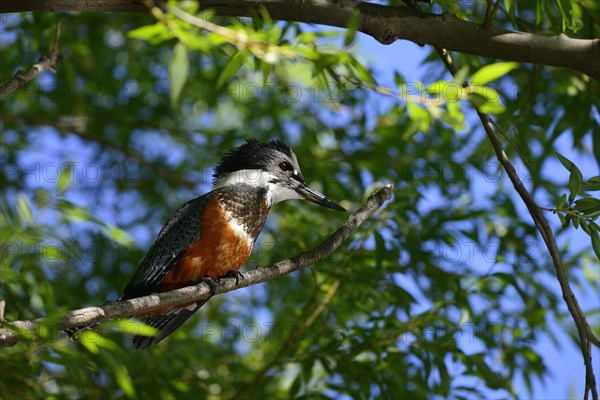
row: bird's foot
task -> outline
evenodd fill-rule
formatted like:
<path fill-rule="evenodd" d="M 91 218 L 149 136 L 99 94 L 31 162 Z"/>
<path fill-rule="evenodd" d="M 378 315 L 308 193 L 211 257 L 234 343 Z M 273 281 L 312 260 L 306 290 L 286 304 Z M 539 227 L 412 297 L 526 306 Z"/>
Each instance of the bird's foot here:
<path fill-rule="evenodd" d="M 216 294 L 216 282 L 215 284 L 216 279 L 211 277 L 199 277 L 196 282 L 199 283 L 205 283 L 209 286 L 210 290 L 210 296 L 212 296 Z"/>
<path fill-rule="evenodd" d="M 224 277 L 233 278 L 235 278 L 236 286 L 238 285 L 240 281 L 244 280 L 244 278 L 243 274 L 240 273 L 239 270 L 234 270 L 236 271 L 231 271 L 227 273 Z"/>

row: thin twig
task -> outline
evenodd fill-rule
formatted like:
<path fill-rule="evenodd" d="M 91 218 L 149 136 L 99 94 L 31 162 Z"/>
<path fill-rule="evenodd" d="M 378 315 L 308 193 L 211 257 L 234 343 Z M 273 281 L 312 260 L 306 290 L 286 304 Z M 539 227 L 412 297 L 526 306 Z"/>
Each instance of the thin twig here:
<path fill-rule="evenodd" d="M 519 177 L 515 169 L 506 154 L 496 134 L 500 129 L 494 121 L 487 114 L 480 112 L 477 106 L 473 105 L 475 108 L 498 159 L 502 165 L 517 192 L 525 204 L 550 253 L 563 296 L 570 312 L 576 324 L 579 335 L 581 349 L 586 369 L 586 381 L 585 398 L 590 389 L 592 393 L 593 399 L 597 400 L 598 396 L 591 357 L 590 343 L 600 347 L 600 340 L 594 335 L 584 314 L 573 292 L 563 267 L 559 250 L 552 230 L 539 207 Z M 441 48 L 435 49 L 452 75 L 456 73 L 457 69 L 447 51 Z"/>
<path fill-rule="evenodd" d="M 160 309 L 171 308 L 205 299 L 213 294 L 221 294 L 245 287 L 272 280 L 322 260 L 339 247 L 348 237 L 392 196 L 393 185 L 388 184 L 372 194 L 360 209 L 348 217 L 347 221 L 331 235 L 320 244 L 311 250 L 269 266 L 248 271 L 243 274 L 243 279 L 229 278 L 222 278 L 214 284 L 214 293 L 210 285 L 204 282 L 197 285 L 166 292 L 128 300 L 109 303 L 101 306 L 78 309 L 68 312 L 61 318 L 59 328 L 64 331 L 87 326 L 105 320 L 145 315 Z M 11 323 L 4 323 L 4 327 L 0 328 L 0 346 L 11 346 L 18 342 L 19 338 L 18 331 L 26 331 L 33 335 L 37 327 L 44 325 L 44 318 L 35 320 L 23 321 L 15 321 Z"/>
<path fill-rule="evenodd" d="M 39 61 L 26 71 L 20 70 L 7 82 L 0 87 L 0 102 L 7 98 L 10 94 L 22 87 L 45 71 L 50 71 L 56 74 L 56 65 L 59 60 L 59 49 L 58 42 L 61 28 L 60 21 L 57 21 L 55 37 L 50 52 L 46 55 L 42 56 Z"/>
<path fill-rule="evenodd" d="M 486 29 L 490 27 L 492 19 L 493 19 L 497 12 L 501 2 L 501 0 L 496 0 L 496 1 L 492 6 L 492 0 L 488 0 L 488 2 L 486 10 L 486 16 L 484 25 Z"/>

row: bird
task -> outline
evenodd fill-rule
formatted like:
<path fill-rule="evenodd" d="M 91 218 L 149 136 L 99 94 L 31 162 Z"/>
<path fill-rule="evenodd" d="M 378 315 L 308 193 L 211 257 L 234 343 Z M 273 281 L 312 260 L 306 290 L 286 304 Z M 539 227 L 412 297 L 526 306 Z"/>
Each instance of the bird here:
<path fill-rule="evenodd" d="M 274 204 L 288 200 L 303 199 L 337 211 L 346 211 L 343 207 L 306 184 L 296 156 L 290 147 L 278 138 L 264 143 L 251 138 L 242 144 L 226 153 L 217 164 L 213 172 L 213 189 L 207 193 L 189 201 L 175 211 L 162 228 L 128 283 L 120 300 L 126 300 L 196 284 L 201 281 L 239 274 L 240 269 L 250 256 L 254 245 L 265 223 L 269 211 Z M 156 336 L 135 335 L 132 344 L 138 349 L 143 349 L 160 342 L 177 329 L 209 300 L 205 299 L 172 309 L 163 310 L 146 318 L 146 323 L 158 330 Z"/>

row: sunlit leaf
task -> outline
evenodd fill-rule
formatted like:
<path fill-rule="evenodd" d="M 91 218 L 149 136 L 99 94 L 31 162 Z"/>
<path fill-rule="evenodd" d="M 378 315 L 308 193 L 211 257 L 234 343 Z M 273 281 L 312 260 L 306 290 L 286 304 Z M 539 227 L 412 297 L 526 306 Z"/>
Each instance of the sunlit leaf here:
<path fill-rule="evenodd" d="M 144 26 L 134 29 L 128 32 L 128 37 L 134 39 L 138 39 L 147 40 L 154 44 L 157 44 L 161 42 L 172 38 L 173 36 L 166 26 L 162 23 L 156 23 L 156 24 Z"/>
<path fill-rule="evenodd" d="M 73 163 L 67 163 L 61 170 L 61 174 L 59 179 L 57 183 L 57 189 L 59 192 L 63 192 L 69 188 L 73 181 Z"/>
<path fill-rule="evenodd" d="M 226 81 L 238 72 L 238 71 L 244 64 L 248 58 L 249 55 L 247 51 L 243 50 L 237 52 L 230 58 L 225 66 L 221 72 L 217 81 L 217 87 L 222 87 Z"/>
<path fill-rule="evenodd" d="M 32 223 L 32 213 L 30 204 L 28 198 L 22 193 L 18 193 L 16 201 L 17 211 L 21 219 L 27 223 Z"/>
<path fill-rule="evenodd" d="M 124 246 L 126 246 L 134 242 L 133 238 L 125 231 L 115 226 L 107 226 L 105 229 L 106 234 L 111 240 Z"/>
<path fill-rule="evenodd" d="M 110 362 L 114 376 L 119 386 L 125 395 L 129 398 L 135 398 L 135 389 L 131 378 L 126 368 L 116 360 Z"/>
<path fill-rule="evenodd" d="M 360 11 L 356 8 L 352 10 L 352 13 L 347 23 L 347 28 L 344 37 L 344 46 L 350 46 L 354 40 L 360 23 Z"/>
<path fill-rule="evenodd" d="M 478 85 L 485 85 L 490 82 L 500 78 L 516 68 L 518 68 L 519 64 L 515 62 L 504 62 L 500 63 L 490 64 L 483 67 L 474 73 L 471 78 L 471 84 Z"/>
<path fill-rule="evenodd" d="M 171 106 L 175 107 L 189 74 L 189 59 L 187 47 L 178 41 L 174 48 L 173 53 L 169 67 L 169 81 Z"/>
<path fill-rule="evenodd" d="M 158 330 L 154 327 L 140 321 L 133 319 L 124 319 L 118 321 L 114 323 L 120 333 L 130 336 L 138 335 L 145 336 L 155 336 L 158 334 Z"/>

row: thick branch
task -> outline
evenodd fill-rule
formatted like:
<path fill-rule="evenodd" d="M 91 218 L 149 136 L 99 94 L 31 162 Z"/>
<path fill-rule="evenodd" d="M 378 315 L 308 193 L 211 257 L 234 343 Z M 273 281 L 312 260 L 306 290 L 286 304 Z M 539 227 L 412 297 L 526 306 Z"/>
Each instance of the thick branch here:
<path fill-rule="evenodd" d="M 51 49 L 48 55 L 41 57 L 39 61 L 26 71 L 20 70 L 7 82 L 0 87 L 0 101 L 2 101 L 12 93 L 22 87 L 45 71 L 50 71 L 56 74 L 56 65 L 59 59 L 59 53 L 58 42 L 60 34 L 60 22 L 57 23 L 55 37 Z"/>
<path fill-rule="evenodd" d="M 274 0 L 201 0 L 201 7 L 214 9 L 221 16 L 254 16 L 258 7 L 264 7 L 274 19 L 318 24 L 346 28 L 355 8 L 360 11 L 359 31 L 370 35 L 383 44 L 389 44 L 399 39 L 409 40 L 415 43 L 431 45 L 453 51 L 505 60 L 571 68 L 600 81 L 600 39 L 583 40 L 570 38 L 563 34 L 556 36 L 544 36 L 492 27 L 486 28 L 480 25 L 459 19 L 448 13 L 441 15 L 425 13 L 406 7 L 386 6 L 368 3 L 338 2 L 323 0 L 302 1 Z M 47 11 L 59 12 L 68 11 L 109 12 L 147 12 L 147 7 L 129 0 L 87 0 L 81 1 L 65 0 L 41 1 L 31 0 L 4 0 L 0 5 L 0 12 Z"/>
<path fill-rule="evenodd" d="M 235 278 L 223 278 L 215 283 L 215 294 L 221 294 L 241 288 L 272 280 L 324 259 L 340 246 L 348 237 L 392 196 L 392 185 L 388 184 L 372 194 L 361 208 L 350 216 L 342 226 L 320 244 L 311 250 L 300 254 L 290 259 L 284 260 L 267 267 L 259 268 L 245 272 L 242 279 L 237 282 Z M 85 326 L 108 319 L 127 318 L 133 315 L 143 315 L 159 309 L 170 308 L 180 305 L 205 299 L 211 296 L 211 288 L 206 282 L 183 288 L 168 292 L 156 294 L 124 301 L 119 301 L 96 307 L 89 307 L 68 312 L 61 318 L 60 329 L 65 330 Z M 19 339 L 17 331 L 22 330 L 32 332 L 45 321 L 41 319 L 26 321 L 15 321 L 0 329 L 0 346 L 11 346 L 17 343 Z"/>

